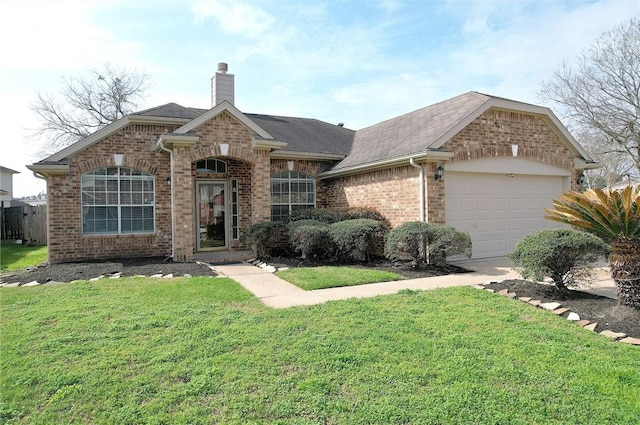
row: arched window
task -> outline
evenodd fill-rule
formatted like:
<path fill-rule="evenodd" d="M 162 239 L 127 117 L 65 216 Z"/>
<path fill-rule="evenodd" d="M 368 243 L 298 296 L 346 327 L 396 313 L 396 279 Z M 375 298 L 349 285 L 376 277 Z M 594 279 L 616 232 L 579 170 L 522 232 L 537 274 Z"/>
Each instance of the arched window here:
<path fill-rule="evenodd" d="M 83 234 L 109 234 L 150 233 L 154 232 L 154 211 L 155 205 L 154 176 L 135 169 L 123 167 L 109 167 L 95 170 L 82 174 L 81 179 L 81 198 L 82 206 Z"/>
<path fill-rule="evenodd" d="M 196 173 L 201 174 L 215 173 L 220 174 L 227 174 L 227 166 L 226 162 L 218 159 L 213 158 L 209 158 L 204 160 L 198 161 L 196 164 Z"/>
<path fill-rule="evenodd" d="M 272 221 L 277 221 L 282 220 L 289 216 L 293 211 L 300 209 L 314 208 L 316 203 L 316 183 L 314 178 L 306 174 L 294 171 L 286 171 L 272 174 L 271 179 L 271 217 Z"/>

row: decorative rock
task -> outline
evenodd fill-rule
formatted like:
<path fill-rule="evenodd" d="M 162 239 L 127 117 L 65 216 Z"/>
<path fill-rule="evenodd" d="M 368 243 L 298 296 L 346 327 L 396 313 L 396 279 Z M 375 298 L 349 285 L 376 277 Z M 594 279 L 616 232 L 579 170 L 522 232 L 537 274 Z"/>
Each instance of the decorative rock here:
<path fill-rule="evenodd" d="M 104 275 L 100 275 L 102 276 L 91 278 L 90 277 L 89 281 L 96 281 L 104 277 Z"/>
<path fill-rule="evenodd" d="M 537 307 L 538 306 L 542 303 L 541 302 L 540 300 L 531 300 L 527 303 L 529 304 Z"/>
<path fill-rule="evenodd" d="M 245 261 L 248 263 L 252 263 L 257 260 L 254 258 L 252 258 Z"/>
<path fill-rule="evenodd" d="M 184 273 L 183 277 L 189 278 L 193 276 L 190 274 L 185 274 Z"/>
<path fill-rule="evenodd" d="M 507 297 L 511 299 L 515 299 L 517 297 L 516 293 L 508 292 L 506 295 Z"/>
<path fill-rule="evenodd" d="M 585 319 L 578 321 L 577 324 L 582 327 L 584 327 L 590 324 L 591 322 L 588 320 Z"/>
<path fill-rule="evenodd" d="M 173 274 L 169 273 L 171 274 L 168 274 L 161 277 L 163 278 L 173 278 Z"/>
<path fill-rule="evenodd" d="M 485 289 L 483 285 L 479 284 L 475 285 L 471 285 L 472 288 L 483 290 Z"/>
<path fill-rule="evenodd" d="M 121 277 L 121 273 L 117 273 L 111 276 L 108 277 L 111 279 L 117 279 Z"/>
<path fill-rule="evenodd" d="M 153 275 L 149 276 L 152 278 L 160 278 L 164 276 L 161 274 L 155 274 Z"/>
<path fill-rule="evenodd" d="M 273 266 L 267 266 L 263 269 L 267 272 L 270 273 L 274 273 L 278 270 Z"/>
<path fill-rule="evenodd" d="M 553 313 L 560 316 L 569 311 L 569 309 L 567 308 L 559 308 L 554 310 L 553 309 Z"/>
<path fill-rule="evenodd" d="M 598 323 L 594 322 L 589 324 L 585 326 L 584 327 L 584 328 L 595 332 L 596 326 L 597 328 L 597 324 Z"/>
<path fill-rule="evenodd" d="M 614 332 L 610 330 L 605 330 L 601 332 L 600 333 L 600 334 L 615 340 L 620 339 L 627 337 L 627 335 L 623 333 L 615 332 Z"/>
<path fill-rule="evenodd" d="M 556 302 L 550 302 L 548 303 L 543 303 L 539 305 L 539 307 L 549 311 L 553 311 L 561 307 L 561 304 Z"/>
<path fill-rule="evenodd" d="M 19 282 L 15 282 L 13 283 L 8 283 L 4 284 L 4 287 L 10 288 L 14 287 L 18 287 L 20 284 Z"/>
<path fill-rule="evenodd" d="M 578 321 L 580 320 L 580 316 L 576 313 L 574 312 L 570 312 L 568 316 L 567 315 L 567 320 L 572 321 Z"/>
<path fill-rule="evenodd" d="M 621 342 L 634 345 L 640 345 L 640 338 L 626 337 L 619 340 L 619 342 Z"/>
<path fill-rule="evenodd" d="M 508 289 L 503 289 L 499 291 L 498 294 L 503 296 L 507 296 L 508 292 Z"/>
<path fill-rule="evenodd" d="M 27 283 L 26 283 L 20 286 L 28 287 L 41 285 L 40 284 L 40 283 L 36 281 L 32 281 Z"/>
<path fill-rule="evenodd" d="M 487 291 L 493 293 L 495 293 L 495 290 L 494 289 L 486 288 L 484 289 Z"/>
<path fill-rule="evenodd" d="M 518 299 L 523 302 L 527 303 L 533 298 L 529 297 L 519 297 Z"/>

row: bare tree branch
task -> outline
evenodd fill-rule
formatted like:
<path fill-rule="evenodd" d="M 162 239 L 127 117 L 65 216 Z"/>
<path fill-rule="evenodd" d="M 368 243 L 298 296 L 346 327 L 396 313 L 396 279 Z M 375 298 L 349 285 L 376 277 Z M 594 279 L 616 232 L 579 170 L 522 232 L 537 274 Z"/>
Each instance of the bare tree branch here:
<path fill-rule="evenodd" d="M 550 101 L 558 107 L 560 113 L 572 128 L 577 129 L 587 141 L 579 140 L 599 152 L 598 159 L 605 164 L 605 173 L 621 176 L 628 173 L 640 176 L 640 19 L 631 19 L 612 30 L 603 34 L 586 50 L 580 55 L 575 65 L 571 66 L 567 63 L 563 63 L 550 80 L 543 83 L 538 94 L 543 101 Z"/>
<path fill-rule="evenodd" d="M 148 83 L 148 76 L 143 72 L 105 65 L 101 71 L 92 70 L 87 78 L 79 78 L 71 76 L 62 77 L 62 86 L 57 96 L 39 92 L 30 107 L 42 123 L 33 133 L 33 138 L 43 142 L 40 154 L 49 155 L 87 136 L 134 111 L 143 99 Z"/>

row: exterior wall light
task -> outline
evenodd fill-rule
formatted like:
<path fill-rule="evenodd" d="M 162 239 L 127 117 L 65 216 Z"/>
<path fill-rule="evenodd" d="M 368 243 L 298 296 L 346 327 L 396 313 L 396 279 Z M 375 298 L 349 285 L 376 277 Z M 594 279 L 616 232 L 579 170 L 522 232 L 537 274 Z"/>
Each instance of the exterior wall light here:
<path fill-rule="evenodd" d="M 172 182 L 171 181 L 171 177 L 167 177 L 166 180 L 166 182 L 167 186 L 171 186 Z"/>
<path fill-rule="evenodd" d="M 438 165 L 435 171 L 435 173 L 434 177 L 436 181 L 439 181 L 443 176 L 444 172 L 444 168 L 442 165 Z"/>
<path fill-rule="evenodd" d="M 577 185 L 583 185 L 585 182 L 585 176 L 584 172 L 581 172 L 577 177 L 576 181 Z"/>

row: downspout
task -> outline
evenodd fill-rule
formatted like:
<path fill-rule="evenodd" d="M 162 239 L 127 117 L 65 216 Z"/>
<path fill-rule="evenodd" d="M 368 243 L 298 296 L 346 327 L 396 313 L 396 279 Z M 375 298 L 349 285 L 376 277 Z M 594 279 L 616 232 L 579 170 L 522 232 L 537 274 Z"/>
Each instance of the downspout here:
<path fill-rule="evenodd" d="M 425 205 L 425 181 L 424 176 L 425 172 L 424 170 L 424 166 L 415 163 L 414 158 L 409 158 L 410 164 L 413 167 L 419 169 L 419 185 L 420 219 L 421 223 L 426 221 Z"/>
<path fill-rule="evenodd" d="M 173 150 L 169 149 L 164 146 L 164 142 L 162 139 L 159 144 L 160 149 L 169 153 L 170 157 L 170 161 L 171 187 L 170 186 L 171 194 L 171 224 L 172 222 L 171 231 L 171 244 L 172 248 L 171 259 L 175 261 L 175 234 L 176 226 L 175 217 L 174 194 L 174 190 L 175 182 L 173 181 L 174 171 L 174 163 Z"/>

